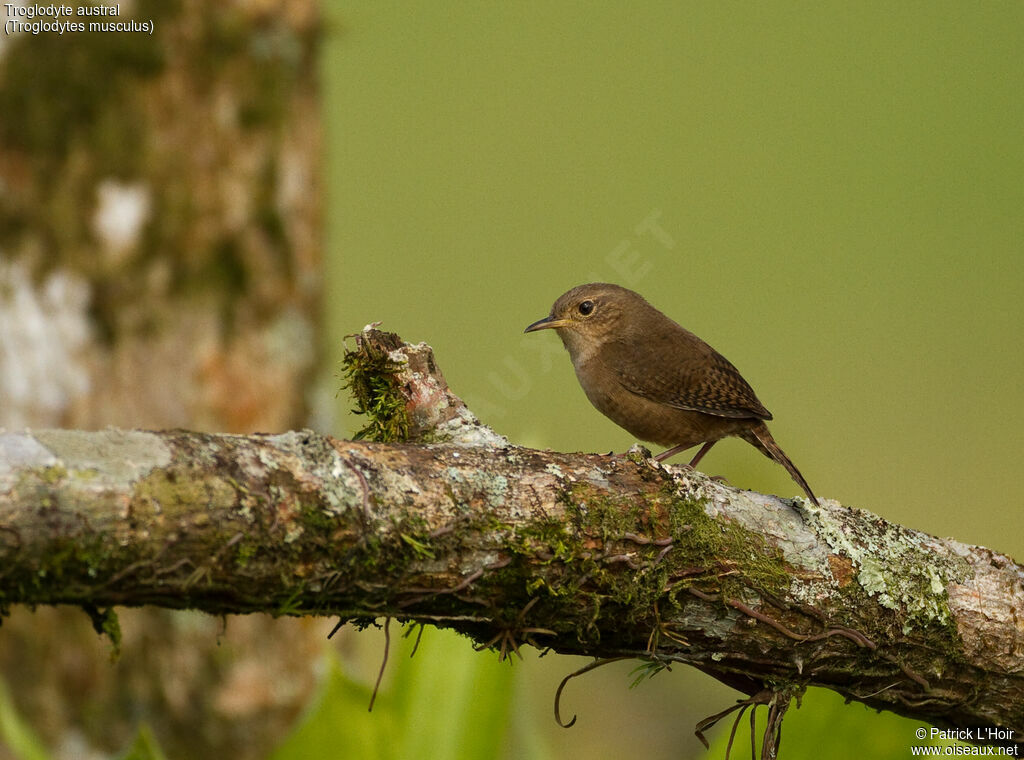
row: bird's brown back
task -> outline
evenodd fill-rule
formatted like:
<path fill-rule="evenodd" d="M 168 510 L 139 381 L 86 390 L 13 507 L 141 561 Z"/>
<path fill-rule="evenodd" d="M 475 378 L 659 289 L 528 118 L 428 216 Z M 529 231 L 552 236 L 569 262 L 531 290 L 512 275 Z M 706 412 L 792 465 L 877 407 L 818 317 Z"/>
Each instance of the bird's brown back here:
<path fill-rule="evenodd" d="M 604 343 L 598 353 L 599 360 L 616 375 L 623 388 L 652 401 L 683 410 L 697 411 L 720 417 L 771 420 L 772 416 L 759 400 L 752 389 L 732 363 L 691 332 L 686 330 L 644 301 L 621 331 L 615 338 Z"/>

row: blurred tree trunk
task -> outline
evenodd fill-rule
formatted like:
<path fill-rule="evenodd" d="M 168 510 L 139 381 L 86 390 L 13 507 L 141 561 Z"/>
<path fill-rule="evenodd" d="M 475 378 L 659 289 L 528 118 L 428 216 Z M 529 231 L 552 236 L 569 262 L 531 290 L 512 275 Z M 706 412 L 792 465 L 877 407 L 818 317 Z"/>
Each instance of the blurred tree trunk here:
<path fill-rule="evenodd" d="M 317 47 L 322 28 L 316 5 L 309 0 L 285 4 L 142 0 L 122 7 L 123 19 L 153 20 L 155 33 L 21 34 L 0 39 L 0 426 L 188 428 L 234 432 L 280 431 L 311 423 L 311 382 L 319 367 L 321 141 L 317 82 Z M 126 654 L 111 665 L 108 647 L 80 611 L 16 609 L 0 630 L 0 669 L 18 708 L 59 757 L 96 757 L 124 750 L 141 720 L 149 724 L 170 757 L 262 757 L 278 742 L 309 698 L 323 627 L 259 616 L 223 620 L 194 614 L 131 610 L 122 616 Z"/>

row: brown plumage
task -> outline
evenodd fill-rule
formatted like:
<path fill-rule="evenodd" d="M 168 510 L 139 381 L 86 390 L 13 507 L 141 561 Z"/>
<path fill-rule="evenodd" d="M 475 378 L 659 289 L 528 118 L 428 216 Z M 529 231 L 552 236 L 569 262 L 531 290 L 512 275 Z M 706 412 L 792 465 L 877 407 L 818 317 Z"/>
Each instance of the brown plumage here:
<path fill-rule="evenodd" d="M 635 292 L 613 284 L 594 283 L 576 287 L 557 298 L 549 316 L 530 325 L 526 330 L 555 329 L 570 355 L 580 383 L 589 400 L 600 411 L 639 439 L 671 447 L 656 458 L 662 459 L 698 444 L 704 444 L 689 464 L 694 467 L 717 440 L 732 435 L 742 438 L 786 469 L 815 505 L 818 501 L 798 469 L 775 442 L 764 422 L 773 418 L 735 367 L 705 342 L 664 315 Z"/>

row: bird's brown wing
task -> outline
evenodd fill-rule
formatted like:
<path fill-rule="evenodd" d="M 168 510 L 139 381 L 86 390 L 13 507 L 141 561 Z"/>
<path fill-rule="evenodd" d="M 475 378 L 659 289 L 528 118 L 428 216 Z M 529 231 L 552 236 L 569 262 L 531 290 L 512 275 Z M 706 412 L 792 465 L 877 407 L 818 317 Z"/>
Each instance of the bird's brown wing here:
<path fill-rule="evenodd" d="M 672 341 L 661 341 L 648 337 L 630 341 L 611 341 L 602 346 L 601 357 L 623 387 L 632 392 L 656 402 L 680 409 L 696 411 L 727 418 L 755 418 L 771 420 L 772 416 L 759 400 L 750 386 L 730 362 L 693 334 L 680 328 L 682 334 L 675 334 Z"/>

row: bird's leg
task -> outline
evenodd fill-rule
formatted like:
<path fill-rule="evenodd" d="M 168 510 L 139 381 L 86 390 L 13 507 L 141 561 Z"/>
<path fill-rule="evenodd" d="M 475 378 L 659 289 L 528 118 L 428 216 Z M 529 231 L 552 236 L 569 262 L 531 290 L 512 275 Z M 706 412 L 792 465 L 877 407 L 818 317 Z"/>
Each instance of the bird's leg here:
<path fill-rule="evenodd" d="M 660 462 L 687 448 L 691 448 L 691 444 L 683 444 L 671 448 L 655 456 L 654 460 Z M 710 449 L 716 441 L 711 441 L 704 444 L 687 466 L 693 470 L 699 462 Z"/>
<path fill-rule="evenodd" d="M 710 441 L 705 443 L 702 447 L 689 463 L 690 468 L 695 468 L 699 461 L 703 458 L 716 442 L 717 441 Z"/>
<path fill-rule="evenodd" d="M 711 441 L 704 444 L 688 465 L 690 468 L 695 469 L 697 464 L 717 441 Z M 712 480 L 718 483 L 728 483 L 727 479 L 723 476 L 719 476 L 707 476 Z"/>
<path fill-rule="evenodd" d="M 653 457 L 655 461 L 660 462 L 692 446 L 688 444 L 684 444 L 673 447 Z"/>

